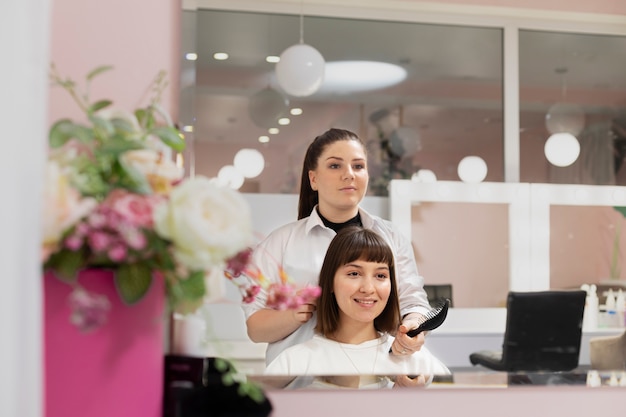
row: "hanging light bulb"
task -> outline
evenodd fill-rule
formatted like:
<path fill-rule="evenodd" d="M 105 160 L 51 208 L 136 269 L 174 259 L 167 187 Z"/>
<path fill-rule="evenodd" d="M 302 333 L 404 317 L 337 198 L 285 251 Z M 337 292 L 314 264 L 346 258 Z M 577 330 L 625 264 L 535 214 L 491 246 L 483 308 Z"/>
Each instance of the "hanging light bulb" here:
<path fill-rule="evenodd" d="M 479 183 L 483 181 L 486 177 L 488 171 L 487 166 L 485 162 L 481 157 L 475 156 L 466 156 L 459 163 L 457 168 L 457 172 L 461 180 L 466 183 Z"/>
<path fill-rule="evenodd" d="M 311 46 L 304 43 L 303 32 L 303 15 L 301 12 L 300 19 L 300 43 L 287 48 L 280 56 L 280 60 L 276 65 L 276 75 L 278 83 L 283 90 L 291 96 L 302 97 L 313 95 L 321 86 L 324 78 L 325 65 L 325 61 L 321 53 Z"/>

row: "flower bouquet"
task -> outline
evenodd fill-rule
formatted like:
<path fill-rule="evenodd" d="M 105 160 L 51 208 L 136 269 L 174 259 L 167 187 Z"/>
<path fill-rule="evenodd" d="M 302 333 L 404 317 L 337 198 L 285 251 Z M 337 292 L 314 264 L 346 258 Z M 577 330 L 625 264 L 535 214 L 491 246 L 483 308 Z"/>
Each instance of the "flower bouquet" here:
<path fill-rule="evenodd" d="M 157 274 L 165 281 L 168 305 L 171 310 L 186 313 L 196 310 L 204 301 L 212 269 L 228 269 L 227 277 L 240 288 L 245 300 L 251 301 L 261 285 L 267 285 L 260 273 L 248 274 L 246 279 L 237 278 L 242 272 L 255 269 L 249 264 L 250 246 L 253 242 L 250 209 L 240 193 L 205 177 L 184 178 L 184 169 L 174 162 L 174 153 L 182 152 L 185 146 L 184 138 L 158 103 L 167 84 L 164 72 L 159 73 L 151 85 L 151 97 L 147 105 L 131 113 L 113 109 L 111 100 L 90 101 L 89 82 L 112 67 L 99 67 L 87 75 L 84 91 L 73 81 L 62 77 L 52 66 L 51 83 L 65 89 L 84 113 L 83 121 L 59 120 L 50 129 L 43 215 L 44 235 L 42 258 L 44 269 L 74 287 L 70 296 L 72 322 L 82 330 L 94 330 L 105 322 L 110 305 L 109 300 L 100 294 L 86 291 L 77 280 L 78 273 L 87 268 L 105 268 L 113 271 L 117 293 L 126 304 L 138 303 L 149 290 Z M 276 289 L 279 307 L 294 306 L 304 301 L 293 292 L 286 276 L 282 287 Z"/>

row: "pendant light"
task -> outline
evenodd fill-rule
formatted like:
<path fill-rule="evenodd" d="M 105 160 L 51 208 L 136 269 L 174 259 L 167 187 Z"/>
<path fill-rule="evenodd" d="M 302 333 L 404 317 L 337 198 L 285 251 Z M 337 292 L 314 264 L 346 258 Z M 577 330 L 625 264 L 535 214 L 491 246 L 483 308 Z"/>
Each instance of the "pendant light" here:
<path fill-rule="evenodd" d="M 304 43 L 303 30 L 303 14 L 301 10 L 300 19 L 300 42 L 287 48 L 280 56 L 280 60 L 276 65 L 276 75 L 278 83 L 283 90 L 289 95 L 299 97 L 305 97 L 314 94 L 321 86 L 324 78 L 325 64 L 325 60 L 319 51 L 313 47 Z"/>

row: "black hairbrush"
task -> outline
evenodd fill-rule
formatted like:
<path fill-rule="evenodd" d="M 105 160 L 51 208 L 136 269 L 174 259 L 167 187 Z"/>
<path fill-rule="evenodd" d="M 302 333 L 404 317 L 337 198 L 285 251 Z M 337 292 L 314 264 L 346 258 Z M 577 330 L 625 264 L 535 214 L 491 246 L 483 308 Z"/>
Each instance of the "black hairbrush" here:
<path fill-rule="evenodd" d="M 413 337 L 424 331 L 428 331 L 433 330 L 439 327 L 445 320 L 450 304 L 450 300 L 446 298 L 441 298 L 443 299 L 438 300 L 435 306 L 424 316 L 424 320 L 418 327 L 407 332 L 408 337 Z"/>

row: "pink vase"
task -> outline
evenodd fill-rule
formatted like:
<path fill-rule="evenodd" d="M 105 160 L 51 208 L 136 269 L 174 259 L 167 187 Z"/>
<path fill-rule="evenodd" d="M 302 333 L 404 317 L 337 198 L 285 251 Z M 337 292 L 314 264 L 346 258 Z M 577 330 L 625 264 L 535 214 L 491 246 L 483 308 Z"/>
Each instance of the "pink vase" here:
<path fill-rule="evenodd" d="M 71 288 L 59 280 L 51 273 L 46 273 L 44 278 L 45 370 L 45 417 L 161 417 L 162 411 L 164 349 L 164 314 L 165 292 L 162 279 L 155 280 L 148 293 L 140 302 L 131 306 L 124 305 L 115 291 L 112 271 L 91 269 L 79 273 L 79 283 L 89 291 L 106 295 L 112 304 L 106 324 L 91 333 L 82 333 L 69 321 L 70 313 L 68 298 Z"/>

